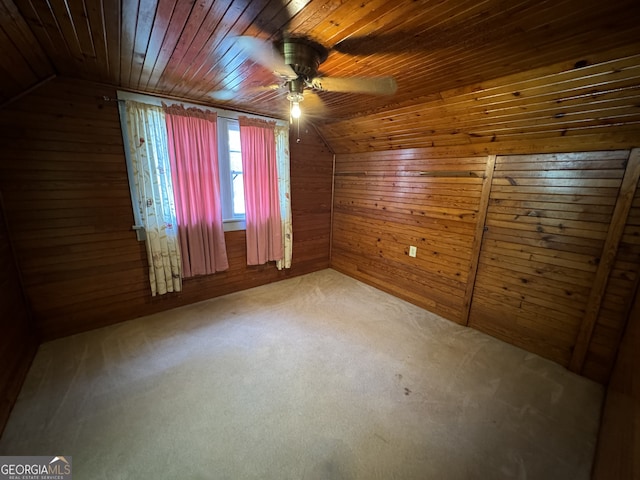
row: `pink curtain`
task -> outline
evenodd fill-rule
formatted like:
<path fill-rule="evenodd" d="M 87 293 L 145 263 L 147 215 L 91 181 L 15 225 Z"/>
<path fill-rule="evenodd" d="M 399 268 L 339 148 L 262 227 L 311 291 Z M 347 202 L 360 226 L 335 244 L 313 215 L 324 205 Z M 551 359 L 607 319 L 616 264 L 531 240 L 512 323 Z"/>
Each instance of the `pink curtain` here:
<path fill-rule="evenodd" d="M 269 122 L 240 116 L 239 121 L 244 184 L 247 252 L 247 264 L 252 265 L 264 264 L 269 261 L 277 261 L 283 258 L 282 228 L 279 197 L 275 134 L 275 122 Z"/>
<path fill-rule="evenodd" d="M 222 220 L 217 152 L 216 113 L 193 108 L 186 109 L 179 105 L 167 106 L 163 104 L 166 120 L 171 171 L 174 184 L 176 210 L 182 258 L 183 277 L 190 277 L 198 275 L 210 274 L 229 269 Z"/>

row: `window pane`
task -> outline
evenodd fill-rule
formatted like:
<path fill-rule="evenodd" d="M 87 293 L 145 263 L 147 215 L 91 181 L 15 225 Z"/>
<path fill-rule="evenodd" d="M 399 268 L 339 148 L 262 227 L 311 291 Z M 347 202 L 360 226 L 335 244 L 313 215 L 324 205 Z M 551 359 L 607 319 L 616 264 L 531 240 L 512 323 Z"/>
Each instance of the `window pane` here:
<path fill-rule="evenodd" d="M 228 132 L 229 142 L 229 150 L 232 152 L 238 152 L 241 150 L 240 143 L 240 134 L 239 130 L 237 126 L 230 125 Z"/>
<path fill-rule="evenodd" d="M 229 149 L 229 167 L 231 182 L 233 213 L 233 217 L 242 217 L 245 215 L 243 179 L 242 170 L 242 163 L 239 124 L 230 122 L 228 127 Z"/>
<path fill-rule="evenodd" d="M 233 199 L 233 212 L 234 216 L 241 215 L 245 215 L 244 194 L 243 181 L 243 177 L 242 173 L 235 173 L 232 177 Z"/>
<path fill-rule="evenodd" d="M 241 153 L 238 151 L 234 152 L 230 152 L 230 171 L 233 172 L 242 172 L 242 164 Z"/>

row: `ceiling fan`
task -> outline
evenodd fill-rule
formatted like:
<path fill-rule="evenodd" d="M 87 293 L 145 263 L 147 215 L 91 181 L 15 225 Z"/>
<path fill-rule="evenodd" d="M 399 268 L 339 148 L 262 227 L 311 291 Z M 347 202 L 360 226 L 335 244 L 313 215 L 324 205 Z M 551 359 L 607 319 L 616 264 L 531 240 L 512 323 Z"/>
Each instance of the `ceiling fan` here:
<path fill-rule="evenodd" d="M 279 84 L 267 87 L 260 87 L 260 90 L 269 89 L 275 90 L 280 89 L 287 91 L 287 98 L 290 103 L 290 113 L 292 118 L 298 118 L 301 112 L 300 104 L 304 99 L 305 90 L 316 92 L 356 93 L 378 95 L 393 95 L 397 89 L 396 81 L 392 76 L 374 77 L 326 77 L 319 75 L 319 67 L 328 58 L 328 50 L 317 42 L 305 37 L 286 37 L 273 43 L 252 36 L 235 36 L 235 43 L 248 58 L 271 71 L 281 80 Z M 220 90 L 209 93 L 211 97 L 218 100 L 230 100 L 236 97 L 238 92 L 231 90 Z"/>

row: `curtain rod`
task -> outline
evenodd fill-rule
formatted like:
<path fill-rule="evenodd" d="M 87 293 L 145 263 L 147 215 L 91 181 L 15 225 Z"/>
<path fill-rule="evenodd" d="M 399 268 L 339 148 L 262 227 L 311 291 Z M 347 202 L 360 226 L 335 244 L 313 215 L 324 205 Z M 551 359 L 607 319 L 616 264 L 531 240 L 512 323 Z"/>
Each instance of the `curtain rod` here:
<path fill-rule="evenodd" d="M 127 101 L 125 99 L 113 98 L 106 96 L 106 95 L 102 97 L 104 101 L 111 102 L 120 102 L 122 103 Z M 221 118 L 231 119 L 235 119 L 236 118 L 226 116 L 219 114 L 216 115 Z M 212 107 L 208 107 L 204 105 L 202 105 L 198 107 L 205 108 L 214 108 Z M 175 102 L 178 100 L 166 99 L 166 100 L 171 102 Z M 183 103 L 185 102 L 180 102 Z"/>
<path fill-rule="evenodd" d="M 215 111 L 220 118 L 235 120 L 240 116 L 244 115 L 250 117 L 273 121 L 275 120 L 277 125 L 281 127 L 289 127 L 289 121 L 279 118 L 273 117 L 269 117 L 252 113 L 232 110 L 227 110 L 222 108 L 204 104 L 199 104 L 188 101 L 188 100 L 176 97 L 160 97 L 139 92 L 122 90 L 117 90 L 118 95 L 122 94 L 125 96 L 137 96 L 149 101 L 160 102 L 174 102 L 199 108 L 209 109 Z M 103 96 L 104 101 L 126 101 L 126 99 Z M 143 102 L 145 100 L 138 100 Z"/>

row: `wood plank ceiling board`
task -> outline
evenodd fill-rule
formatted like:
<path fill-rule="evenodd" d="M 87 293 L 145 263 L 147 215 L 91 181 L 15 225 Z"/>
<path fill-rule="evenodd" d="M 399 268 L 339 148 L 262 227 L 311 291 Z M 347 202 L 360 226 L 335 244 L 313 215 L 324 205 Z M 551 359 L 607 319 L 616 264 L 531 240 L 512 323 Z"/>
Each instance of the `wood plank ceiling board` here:
<path fill-rule="evenodd" d="M 286 91 L 255 88 L 271 86 L 278 80 L 270 71 L 250 60 L 233 42 L 234 37 L 245 34 L 271 41 L 285 35 L 309 37 L 328 48 L 329 56 L 319 69 L 322 75 L 344 77 L 393 75 L 399 84 L 397 94 L 386 96 L 322 92 L 306 105 L 315 122 L 326 123 L 357 117 L 373 110 L 388 110 L 397 105 L 412 104 L 446 91 L 564 61 L 580 59 L 637 42 L 636 23 L 640 7 L 636 0 L 609 2 L 573 0 L 540 1 L 406 0 L 391 2 L 384 0 L 235 0 L 229 2 L 160 0 L 2 0 L 0 7 L 11 14 L 2 17 L 0 42 L 13 45 L 0 60 L 0 70 L 9 73 L 0 97 L 1 102 L 54 73 L 98 82 L 120 88 L 158 94 L 265 114 L 287 115 Z M 229 101 L 215 100 L 208 94 L 221 89 L 237 92 Z"/>
<path fill-rule="evenodd" d="M 54 68 L 41 45 L 22 15 L 12 0 L 0 0 L 0 49 L 2 53 L 0 63 L 0 105 L 55 74 Z"/>
<path fill-rule="evenodd" d="M 631 49 L 627 47 L 590 57 L 590 63 L 586 65 L 564 62 L 468 86 L 441 92 L 436 96 L 425 98 L 419 103 L 410 100 L 396 104 L 384 110 L 372 111 L 365 115 L 321 124 L 319 128 L 336 153 L 482 143 L 498 143 L 512 140 L 529 141 L 540 138 L 586 135 L 616 127 L 640 128 L 640 112 L 637 106 L 640 101 L 640 45 Z"/>

